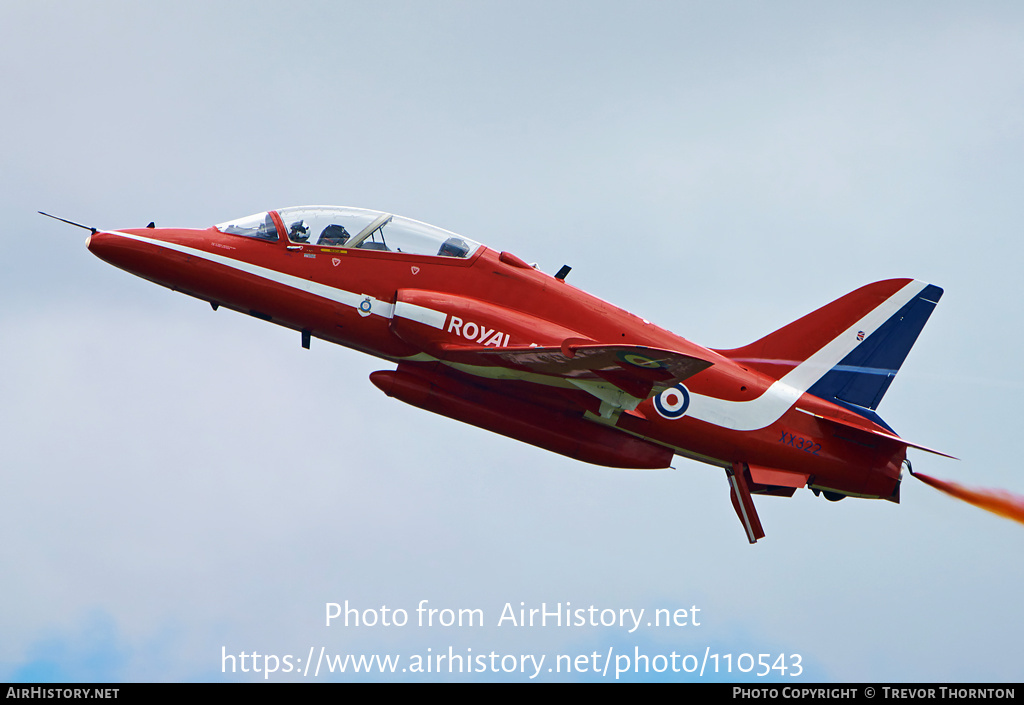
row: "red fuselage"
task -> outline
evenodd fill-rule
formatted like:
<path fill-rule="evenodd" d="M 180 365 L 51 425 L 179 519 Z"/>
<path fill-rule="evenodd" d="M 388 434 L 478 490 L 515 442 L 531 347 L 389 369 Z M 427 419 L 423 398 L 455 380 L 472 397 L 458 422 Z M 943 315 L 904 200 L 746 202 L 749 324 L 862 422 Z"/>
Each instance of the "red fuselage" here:
<path fill-rule="evenodd" d="M 266 227 L 278 229 L 276 240 L 208 229 L 139 229 L 94 232 L 87 245 L 94 254 L 115 266 L 177 291 L 302 332 L 304 344 L 314 337 L 398 363 L 398 372 L 377 373 L 376 384 L 404 401 L 589 462 L 626 467 L 665 467 L 674 453 L 723 467 L 749 469 L 746 481 L 752 493 L 787 494 L 806 486 L 836 498 L 846 495 L 896 500 L 906 446 L 890 430 L 844 406 L 811 394 L 792 372 L 813 350 L 794 360 L 757 359 L 755 350 L 717 351 L 704 348 L 529 266 L 515 256 L 478 246 L 465 256 L 441 256 L 389 249 L 289 239 L 285 221 L 273 210 Z M 575 379 L 579 372 L 522 361 L 529 350 L 563 350 L 555 365 L 569 364 L 578 345 L 587 350 L 654 349 L 701 363 L 697 373 L 652 387 L 641 366 L 618 376 L 606 368 L 590 380 Z M 872 302 L 900 296 L 909 279 L 873 284 Z M 873 306 L 850 301 L 852 320 L 866 321 Z M 519 352 L 515 362 L 492 362 L 504 351 Z M 582 449 L 592 429 L 597 446 Z"/>

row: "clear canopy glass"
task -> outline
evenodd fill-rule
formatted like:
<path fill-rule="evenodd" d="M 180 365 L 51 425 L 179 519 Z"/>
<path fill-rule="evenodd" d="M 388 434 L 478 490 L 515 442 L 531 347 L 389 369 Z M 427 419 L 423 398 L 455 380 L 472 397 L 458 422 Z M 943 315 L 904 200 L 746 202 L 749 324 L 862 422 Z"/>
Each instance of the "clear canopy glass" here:
<path fill-rule="evenodd" d="M 215 226 L 219 230 L 225 233 L 271 241 L 279 240 L 275 224 L 268 211 L 226 222 Z"/>
<path fill-rule="evenodd" d="M 478 243 L 443 229 L 404 217 L 378 211 L 354 208 L 329 206 L 302 206 L 281 209 L 277 211 L 285 227 L 289 241 L 296 244 L 421 255 L 468 258 L 480 247 Z M 277 240 L 277 233 L 269 213 L 261 213 L 214 226 L 222 232 L 268 240 Z"/>

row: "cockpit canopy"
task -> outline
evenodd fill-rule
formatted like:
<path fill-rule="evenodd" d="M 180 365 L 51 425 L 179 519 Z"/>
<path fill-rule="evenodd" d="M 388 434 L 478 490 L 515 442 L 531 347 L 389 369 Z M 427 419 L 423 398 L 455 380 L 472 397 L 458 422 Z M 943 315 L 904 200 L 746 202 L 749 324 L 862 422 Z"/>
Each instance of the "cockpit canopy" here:
<path fill-rule="evenodd" d="M 382 212 L 355 208 L 327 206 L 301 206 L 281 209 L 276 212 L 287 231 L 280 234 L 271 214 L 276 211 L 260 213 L 220 224 L 215 226 L 220 232 L 271 241 L 286 237 L 290 243 L 316 246 L 447 257 L 468 258 L 480 247 L 478 243 L 437 227 L 410 219 Z"/>

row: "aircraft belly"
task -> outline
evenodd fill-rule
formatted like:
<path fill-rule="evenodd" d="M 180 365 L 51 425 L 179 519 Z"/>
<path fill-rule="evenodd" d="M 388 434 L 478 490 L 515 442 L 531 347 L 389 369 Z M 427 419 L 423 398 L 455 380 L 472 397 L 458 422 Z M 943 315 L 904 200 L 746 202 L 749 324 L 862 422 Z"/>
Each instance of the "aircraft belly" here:
<path fill-rule="evenodd" d="M 582 461 L 604 466 L 643 469 L 667 468 L 673 455 L 671 448 L 602 425 L 590 423 L 571 411 L 473 384 L 439 367 L 401 363 L 396 371 L 379 371 L 371 374 L 371 381 L 388 395 L 422 409 L 436 413 Z"/>
<path fill-rule="evenodd" d="M 862 496 L 885 497 L 891 495 L 902 457 L 899 452 L 890 447 L 869 447 L 853 444 L 807 422 L 808 416 L 791 414 L 764 428 L 753 431 L 740 431 L 716 425 L 689 415 L 675 420 L 661 419 L 650 405 L 641 405 L 642 418 L 623 413 L 618 422 L 618 428 L 655 442 L 670 445 L 678 455 L 720 467 L 730 467 L 733 463 L 740 462 L 810 478 L 812 485 L 816 479 L 829 482 L 829 488 L 835 491 Z M 880 476 L 876 469 L 889 463 L 890 471 Z M 777 483 L 784 487 L 793 487 L 791 476 L 786 483 Z"/>

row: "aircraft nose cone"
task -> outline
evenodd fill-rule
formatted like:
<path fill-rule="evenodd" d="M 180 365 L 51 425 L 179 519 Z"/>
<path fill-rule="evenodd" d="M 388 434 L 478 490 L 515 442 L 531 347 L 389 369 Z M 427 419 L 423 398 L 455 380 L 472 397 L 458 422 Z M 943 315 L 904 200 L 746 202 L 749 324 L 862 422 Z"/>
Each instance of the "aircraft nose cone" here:
<path fill-rule="evenodd" d="M 103 238 L 100 237 L 101 233 L 99 232 L 92 232 L 86 239 L 85 243 L 88 250 L 94 254 L 98 254 L 97 249 L 102 249 Z"/>
<path fill-rule="evenodd" d="M 189 291 L 194 284 L 195 268 L 188 255 L 180 251 L 180 247 L 174 244 L 174 238 L 179 235 L 179 231 L 150 229 L 129 229 L 125 230 L 97 231 L 92 233 L 86 242 L 89 251 L 105 262 L 133 274 L 172 288 L 182 287 Z"/>
<path fill-rule="evenodd" d="M 98 231 L 91 234 L 86 242 L 89 251 L 107 263 L 143 277 L 142 271 L 159 259 L 152 246 L 139 242 L 126 234 L 111 232 Z"/>
<path fill-rule="evenodd" d="M 101 231 L 90 233 L 86 240 L 86 246 L 88 250 L 101 259 L 109 262 L 113 251 L 117 249 L 117 236 Z"/>

